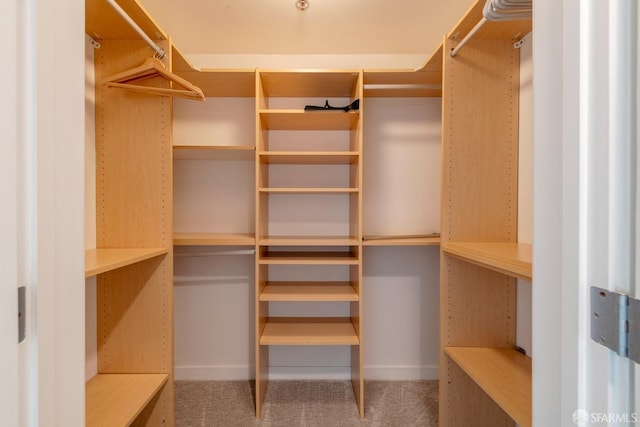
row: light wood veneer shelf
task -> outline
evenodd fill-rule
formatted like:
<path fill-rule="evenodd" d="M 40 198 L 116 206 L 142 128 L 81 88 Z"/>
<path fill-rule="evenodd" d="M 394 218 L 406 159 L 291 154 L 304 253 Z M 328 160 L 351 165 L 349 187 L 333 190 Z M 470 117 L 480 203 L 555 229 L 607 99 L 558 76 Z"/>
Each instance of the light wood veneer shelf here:
<path fill-rule="evenodd" d="M 350 282 L 268 282 L 264 289 L 260 295 L 260 301 L 278 301 L 296 302 L 307 301 L 319 302 L 342 301 L 358 301 L 358 296 Z"/>
<path fill-rule="evenodd" d="M 302 164 L 306 165 L 321 164 L 353 164 L 358 162 L 359 153 L 355 151 L 316 152 L 306 151 L 286 151 L 272 152 L 259 152 L 260 163 L 271 164 Z"/>
<path fill-rule="evenodd" d="M 264 91 L 265 96 L 270 97 L 274 96 L 281 97 L 347 97 L 351 95 L 354 87 L 358 84 L 359 70 L 293 70 L 259 70 Z"/>
<path fill-rule="evenodd" d="M 259 239 L 259 244 L 263 246 L 358 246 L 358 239 L 350 237 L 334 236 L 270 236 Z"/>
<path fill-rule="evenodd" d="M 517 423 L 523 427 L 532 426 L 532 406 L 531 402 L 532 388 L 532 371 L 530 358 L 513 349 L 484 348 L 474 347 L 445 347 L 445 353 L 470 377 Z"/>
<path fill-rule="evenodd" d="M 354 255 L 348 252 L 284 252 L 267 252 L 259 257 L 259 264 L 268 265 L 358 265 L 359 261 Z"/>
<path fill-rule="evenodd" d="M 474 264 L 506 274 L 510 276 L 528 279 L 532 279 L 532 246 L 528 244 L 508 242 L 447 242 L 442 245 L 443 252 Z"/>
<path fill-rule="evenodd" d="M 251 246 L 255 245 L 255 235 L 239 233 L 235 234 L 209 233 L 174 233 L 173 243 L 177 246 Z"/>
<path fill-rule="evenodd" d="M 347 112 L 338 110 L 305 112 L 304 110 L 260 110 L 261 123 L 263 128 L 271 130 L 349 130 L 354 129 L 358 122 L 359 112 L 355 111 Z"/>
<path fill-rule="evenodd" d="M 93 249 L 85 251 L 85 277 L 89 277 L 129 265 L 162 255 L 167 254 L 168 250 L 164 248 L 111 248 L 107 249 Z"/>
<path fill-rule="evenodd" d="M 254 160 L 255 156 L 255 146 L 203 146 L 181 145 L 173 145 L 173 158 L 180 160 Z"/>
<path fill-rule="evenodd" d="M 303 194 L 303 193 L 328 194 L 352 193 L 356 193 L 360 192 L 358 188 L 312 188 L 309 187 L 305 188 L 277 188 L 273 187 L 271 188 L 260 188 L 258 192 L 262 193 Z"/>
<path fill-rule="evenodd" d="M 343 345 L 347 346 L 355 345 L 359 345 L 359 340 L 350 319 L 348 318 L 276 318 L 268 319 L 260 339 L 260 345 Z"/>
<path fill-rule="evenodd" d="M 436 246 L 440 245 L 440 236 L 376 236 L 363 236 L 363 246 Z"/>
<path fill-rule="evenodd" d="M 168 374 L 100 374 L 95 376 L 86 383 L 86 427 L 101 426 L 129 426 L 168 380 Z"/>

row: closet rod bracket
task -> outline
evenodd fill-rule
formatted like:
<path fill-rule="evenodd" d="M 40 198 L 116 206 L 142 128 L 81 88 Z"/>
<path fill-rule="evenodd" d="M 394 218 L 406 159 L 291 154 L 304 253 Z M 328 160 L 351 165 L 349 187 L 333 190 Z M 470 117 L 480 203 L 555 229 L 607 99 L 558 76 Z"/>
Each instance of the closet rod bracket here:
<path fill-rule="evenodd" d="M 91 46 L 95 49 L 100 49 L 101 47 L 101 43 L 97 41 L 97 40 L 90 36 L 89 37 L 89 42 Z"/>
<path fill-rule="evenodd" d="M 514 48 L 519 49 L 523 47 L 525 43 L 525 39 L 523 38 L 513 44 Z"/>

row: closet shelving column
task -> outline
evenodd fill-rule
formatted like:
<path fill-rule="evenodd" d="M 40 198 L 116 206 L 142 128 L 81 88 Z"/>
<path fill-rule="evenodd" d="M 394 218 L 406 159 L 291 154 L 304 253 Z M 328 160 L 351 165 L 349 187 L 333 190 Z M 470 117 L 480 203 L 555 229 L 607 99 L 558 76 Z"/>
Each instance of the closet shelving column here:
<path fill-rule="evenodd" d="M 105 40 L 95 54 L 96 96 L 96 207 L 97 249 L 86 252 L 86 276 L 97 275 L 97 322 L 98 374 L 86 383 L 86 425 L 93 425 L 173 425 L 173 299 L 172 287 L 173 265 L 171 239 L 172 209 L 171 120 L 172 98 L 108 88 L 99 83 L 108 76 L 140 65 L 149 56 L 147 44 L 136 40 Z M 158 87 L 169 88 L 169 81 L 154 77 L 149 83 Z M 167 51 L 171 43 L 164 40 L 162 45 Z M 170 55 L 165 59 L 170 65 Z"/>
<path fill-rule="evenodd" d="M 257 70 L 256 75 L 256 372 L 256 411 L 259 418 L 267 385 L 269 365 L 269 346 L 290 345 L 350 346 L 352 381 L 360 416 L 364 417 L 361 339 L 362 293 L 362 233 L 361 229 L 362 195 L 362 170 L 361 166 L 362 124 L 361 111 L 304 111 L 304 105 L 323 105 L 328 98 L 332 105 L 347 105 L 358 99 L 362 102 L 362 72 L 358 70 Z M 281 235 L 270 211 L 276 203 L 284 203 L 295 212 L 309 198 L 327 198 L 326 212 L 341 208 L 344 221 L 333 228 L 338 233 L 319 230 L 312 223 L 287 235 Z M 276 302 L 344 302 L 348 308 L 348 317 L 270 317 L 269 304 Z M 273 268 L 288 268 L 288 266 L 321 266 L 344 271 L 344 280 L 339 282 L 318 280 L 310 273 L 308 281 L 270 282 Z M 295 176 L 300 167 L 309 170 L 322 165 L 332 165 L 340 168 L 341 183 L 323 181 L 326 176 L 312 182 Z M 321 133 L 324 140 L 307 143 L 305 136 L 309 133 Z M 282 132 L 294 135 L 295 142 L 282 143 Z M 275 168 L 291 168 L 291 173 L 276 173 Z M 341 199 L 335 207 L 331 202 Z"/>
<path fill-rule="evenodd" d="M 516 350 L 516 278 L 531 279 L 531 247 L 517 242 L 518 206 L 519 51 L 513 44 L 531 30 L 531 21 L 487 22 L 453 58 L 449 52 L 481 18 L 484 0 L 477 2 L 445 39 L 444 48 L 441 264 L 441 331 L 440 422 L 442 426 L 481 425 L 502 426 L 531 426 L 531 359 Z"/>

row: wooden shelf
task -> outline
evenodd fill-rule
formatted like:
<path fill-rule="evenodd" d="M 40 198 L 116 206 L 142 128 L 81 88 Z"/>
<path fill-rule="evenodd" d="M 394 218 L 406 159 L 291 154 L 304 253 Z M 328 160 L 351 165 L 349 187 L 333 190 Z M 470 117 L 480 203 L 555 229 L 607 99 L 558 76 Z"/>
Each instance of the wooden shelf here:
<path fill-rule="evenodd" d="M 528 279 L 532 279 L 532 246 L 528 244 L 509 242 L 447 242 L 442 244 L 442 248 L 443 252 L 477 265 L 497 271 L 510 276 Z"/>
<path fill-rule="evenodd" d="M 281 301 L 293 302 L 310 301 L 319 302 L 342 301 L 358 301 L 358 296 L 350 282 L 268 282 L 261 294 L 259 300 L 262 301 Z"/>
<path fill-rule="evenodd" d="M 238 233 L 234 234 L 210 233 L 174 233 L 173 244 L 176 246 L 255 246 L 255 235 Z"/>
<path fill-rule="evenodd" d="M 349 252 L 284 252 L 273 252 L 267 251 L 259 257 L 259 264 L 268 265 L 358 265 L 359 259 Z"/>
<path fill-rule="evenodd" d="M 262 85 L 264 90 L 265 96 L 270 97 L 350 97 L 353 93 L 358 82 L 359 70 L 259 70 Z"/>
<path fill-rule="evenodd" d="M 261 122 L 264 129 L 275 130 L 350 130 L 356 127 L 359 116 L 359 111 L 346 112 L 338 110 L 305 112 L 304 110 L 261 110 L 260 113 Z"/>
<path fill-rule="evenodd" d="M 259 239 L 259 244 L 262 246 L 358 246 L 359 243 L 357 238 L 338 236 L 268 236 Z"/>
<path fill-rule="evenodd" d="M 260 340 L 260 345 L 351 345 L 359 345 L 359 341 L 357 335 L 349 318 L 277 318 L 268 318 Z"/>
<path fill-rule="evenodd" d="M 255 146 L 204 146 L 182 145 L 173 145 L 173 158 L 180 160 L 255 160 Z"/>
<path fill-rule="evenodd" d="M 206 97 L 255 97 L 255 70 L 251 69 L 238 68 L 234 69 L 184 69 L 186 67 L 181 67 L 182 69 L 174 69 L 175 73 L 200 88 Z"/>
<path fill-rule="evenodd" d="M 445 353 L 487 393 L 515 422 L 524 427 L 532 425 L 532 376 L 531 359 L 513 349 L 484 348 L 472 347 L 444 347 Z"/>
<path fill-rule="evenodd" d="M 260 163 L 271 164 L 299 164 L 303 165 L 326 164 L 354 164 L 358 162 L 359 153 L 355 151 L 337 151 L 333 152 L 301 151 L 282 151 L 278 152 L 259 152 Z"/>
<path fill-rule="evenodd" d="M 310 193 L 313 194 L 331 194 L 352 193 L 356 193 L 360 190 L 357 188 L 312 188 L 306 187 L 308 188 L 260 188 L 259 191 L 261 193 L 302 194 Z"/>
<path fill-rule="evenodd" d="M 363 246 L 436 246 L 440 244 L 440 235 L 418 235 L 404 236 L 400 235 L 396 236 L 392 235 L 378 235 L 374 236 L 363 236 Z"/>
<path fill-rule="evenodd" d="M 167 374 L 100 374 L 95 376 L 86 383 L 86 426 L 129 426 L 169 379 Z"/>
<path fill-rule="evenodd" d="M 168 253 L 168 249 L 162 248 L 111 248 L 109 249 L 93 249 L 85 251 L 85 277 L 89 277 L 129 265 Z"/>

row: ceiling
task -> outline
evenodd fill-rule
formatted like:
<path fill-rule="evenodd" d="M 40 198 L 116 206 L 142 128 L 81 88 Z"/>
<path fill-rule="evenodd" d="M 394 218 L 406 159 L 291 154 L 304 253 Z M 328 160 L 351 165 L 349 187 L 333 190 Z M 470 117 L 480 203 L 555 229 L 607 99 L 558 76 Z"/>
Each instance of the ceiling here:
<path fill-rule="evenodd" d="M 139 0 L 157 22 L 172 38 L 181 51 L 188 54 L 340 54 L 373 54 L 382 55 L 405 54 L 421 54 L 430 55 L 440 44 L 444 35 L 473 4 L 475 0 L 309 0 L 309 7 L 304 11 L 297 10 L 294 0 Z"/>

